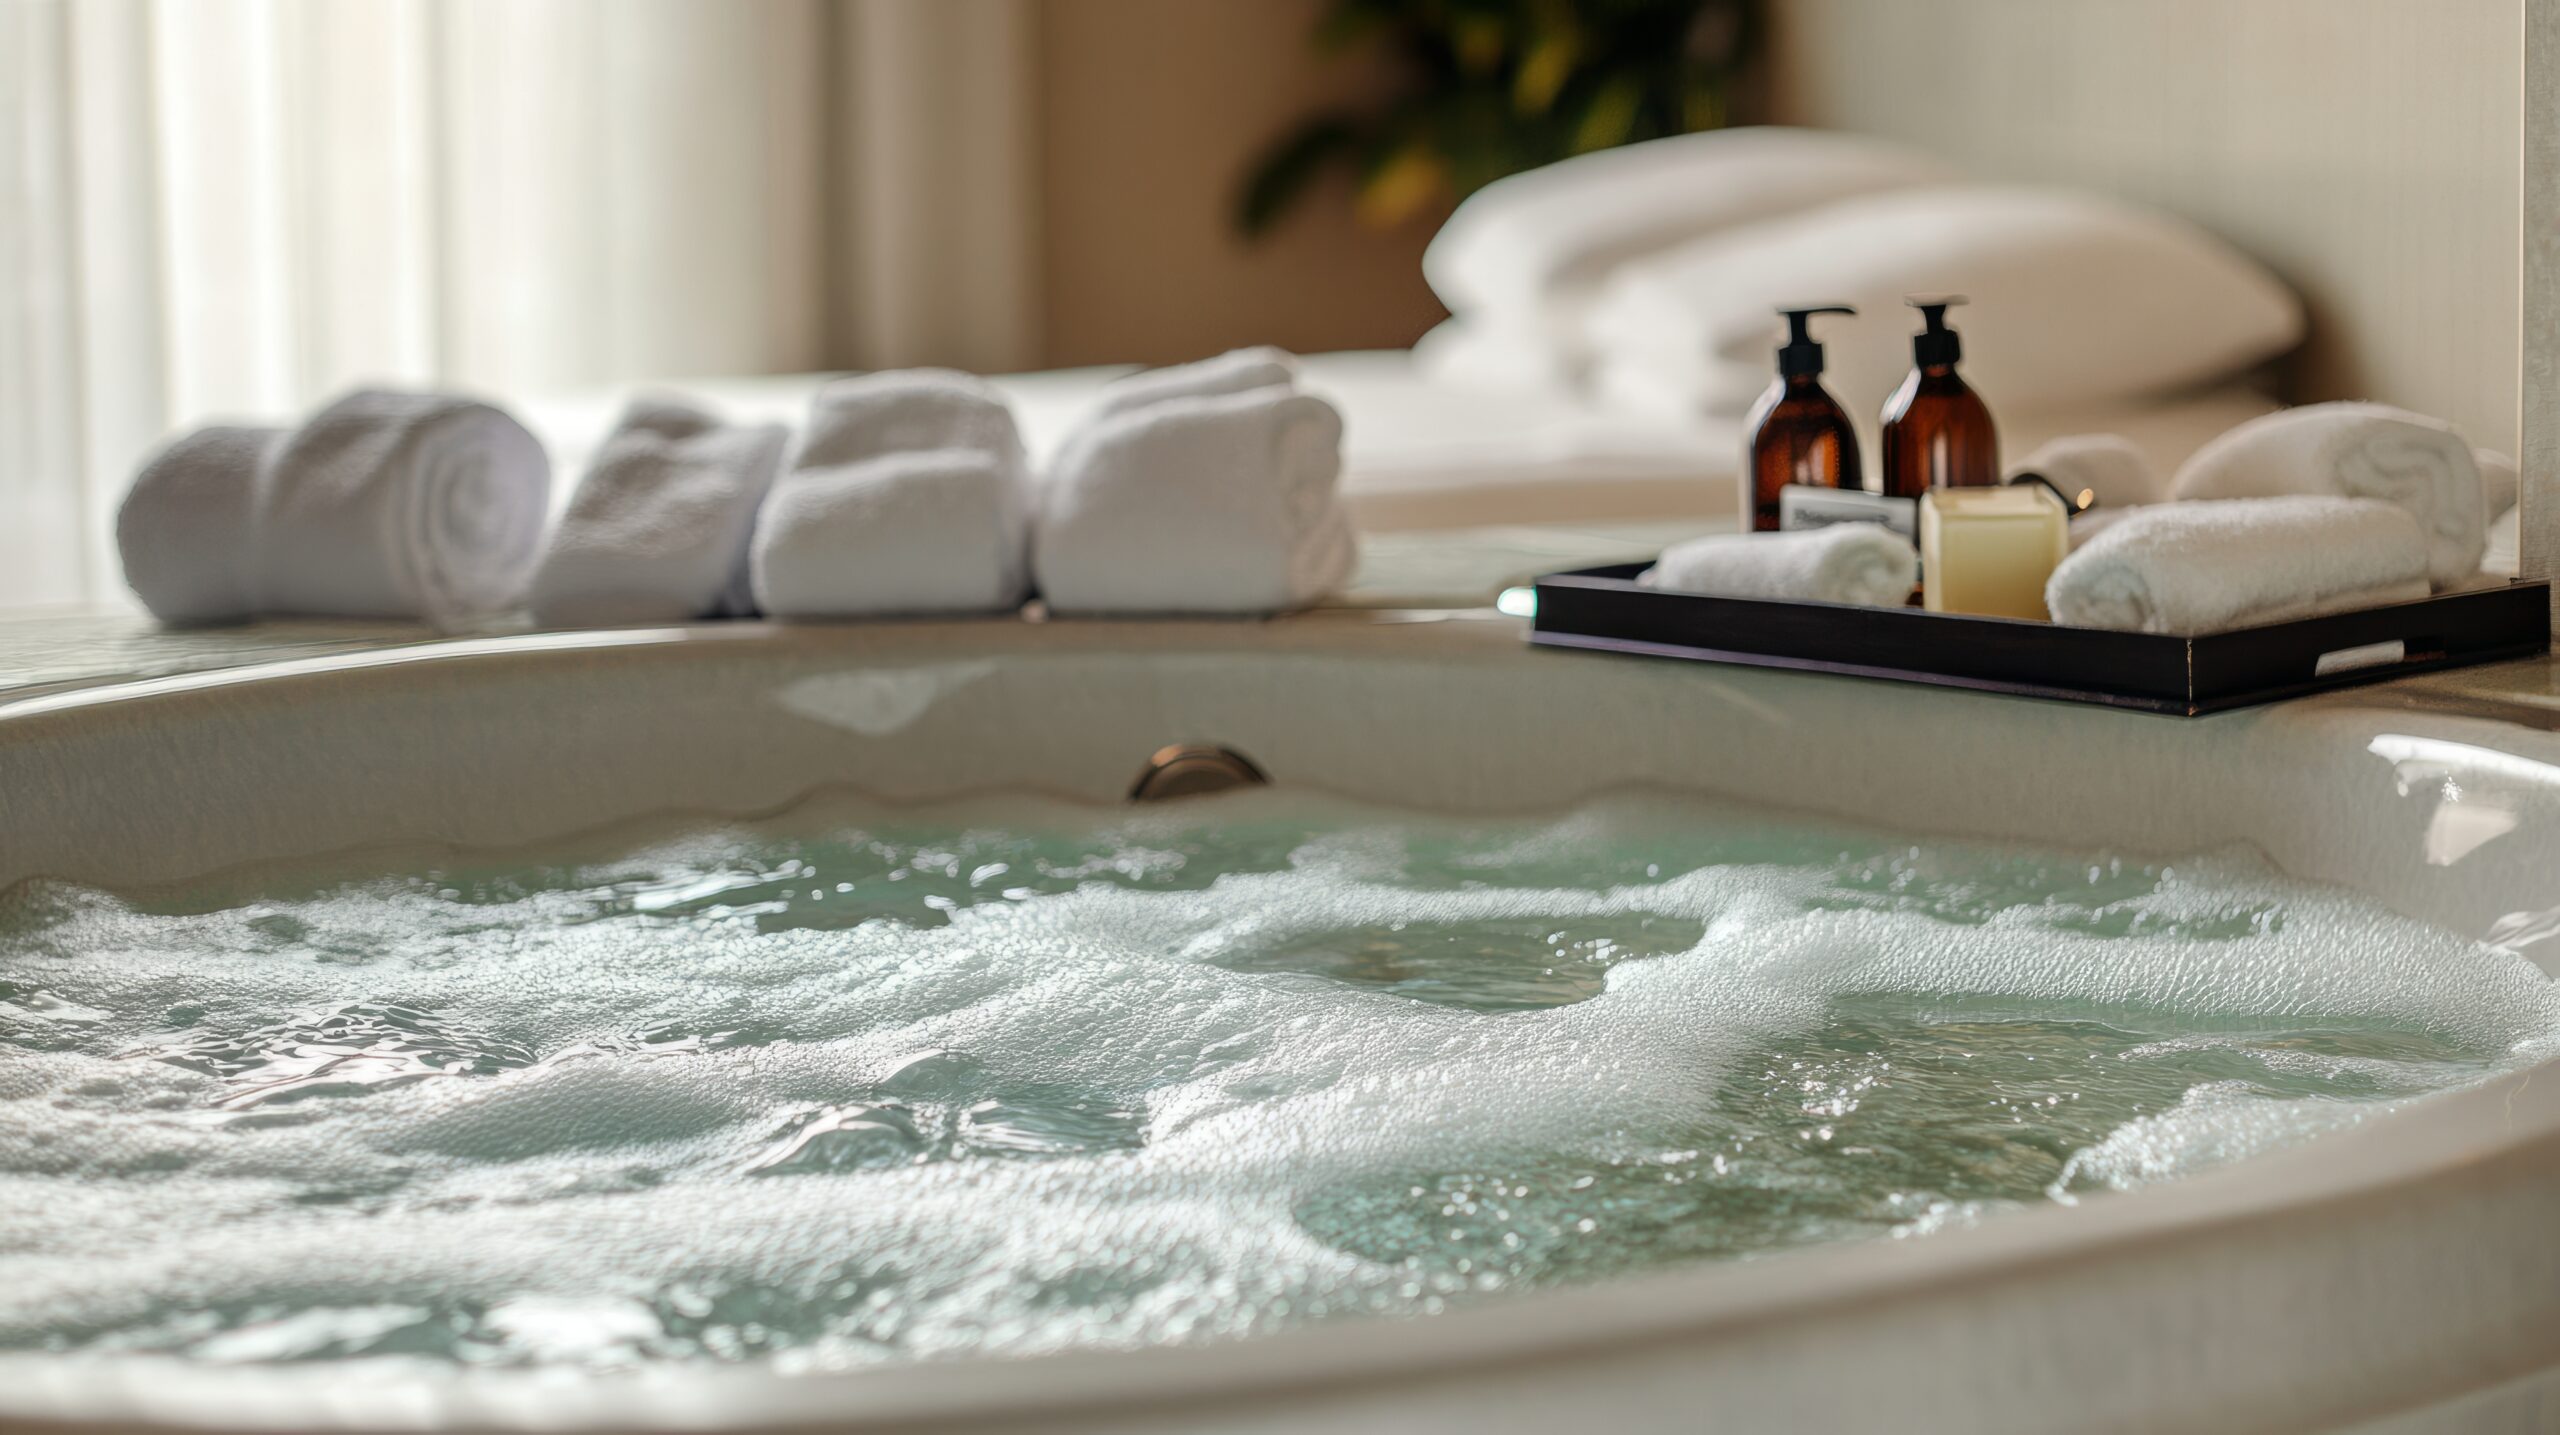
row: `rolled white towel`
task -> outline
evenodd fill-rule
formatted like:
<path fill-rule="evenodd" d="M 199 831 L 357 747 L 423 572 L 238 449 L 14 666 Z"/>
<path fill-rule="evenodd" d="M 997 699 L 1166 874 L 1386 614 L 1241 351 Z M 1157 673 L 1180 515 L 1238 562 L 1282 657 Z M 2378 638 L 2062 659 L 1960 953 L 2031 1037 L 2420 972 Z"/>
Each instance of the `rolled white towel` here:
<path fill-rule="evenodd" d="M 1088 422 L 1093 422 L 1176 398 L 1214 396 L 1273 386 L 1294 386 L 1298 378 L 1295 356 L 1273 346 L 1256 346 L 1229 351 L 1205 360 L 1141 371 L 1106 385 Z"/>
<path fill-rule="evenodd" d="M 593 457 L 535 575 L 529 601 L 536 620 L 546 625 L 663 622 L 752 613 L 748 552 L 759 506 L 776 475 L 790 438 L 783 424 L 732 425 L 680 399 L 644 396 L 634 399 Z"/>
<path fill-rule="evenodd" d="M 763 612 L 782 619 L 1009 611 L 1028 597 L 1026 547 L 1032 496 L 1024 450 L 1011 410 L 995 388 L 972 376 L 942 369 L 878 373 L 832 383 L 816 394 L 798 456 L 765 497 L 749 559 L 755 596 Z"/>
<path fill-rule="evenodd" d="M 2178 499 L 2229 499 L 2318 494 L 2379 500 L 2401 507 L 2417 522 L 2426 546 L 2426 576 L 2439 589 L 2466 582 L 2479 570 L 2487 536 L 2481 476 L 2470 446 L 2443 422 L 2387 406 L 2363 403 L 2325 403 L 2287 410 L 2239 425 L 2198 450 L 2179 471 L 2171 488 Z"/>
<path fill-rule="evenodd" d="M 1918 556 L 1911 542 L 1877 524 L 1843 523 L 1820 528 L 1779 533 L 1711 535 L 1667 548 L 1637 581 L 1653 588 L 1726 597 L 1898 607 L 1906 603 L 1918 576 Z"/>
<path fill-rule="evenodd" d="M 519 601 L 539 555 L 548 507 L 549 463 L 540 442 L 511 416 L 488 404 L 447 394 L 359 389 L 322 408 L 282 442 L 266 465 L 257 530 L 263 611 L 359 616 L 417 616 L 444 628 L 505 610 Z"/>
<path fill-rule="evenodd" d="M 2047 583 L 2046 602 L 2055 622 L 2068 626 L 2187 635 L 2214 632 L 2423 597 L 2429 592 L 2426 545 L 2418 524 L 2404 508 L 2383 501 L 2322 495 L 2173 503 L 2144 507 L 2122 515 L 2064 560 Z"/>
<path fill-rule="evenodd" d="M 1223 393 L 1192 393 L 1120 409 L 1086 425 L 1066 440 L 1044 486 L 1032 560 L 1040 591 L 1053 612 L 1259 614 L 1305 606 L 1339 587 L 1356 559 L 1357 543 L 1337 493 L 1341 467 L 1342 418 L 1330 403 L 1280 384 Z"/>
<path fill-rule="evenodd" d="M 144 466 L 119 513 L 118 530 L 128 581 L 158 617 L 181 624 L 223 621 L 264 613 L 421 619 L 446 629 L 502 611 L 518 602 L 539 553 L 548 499 L 549 464 L 539 441 L 512 417 L 485 403 L 451 395 L 358 389 L 321 408 L 296 430 L 213 429 L 177 441 Z"/>
<path fill-rule="evenodd" d="M 2166 491 L 2139 446 L 2121 435 L 2100 433 L 2054 437 L 2008 467 L 2004 476 L 2011 480 L 2028 473 L 2040 474 L 2076 507 L 2087 507 L 2078 496 L 2087 492 L 2100 510 L 2116 510 L 2163 501 Z"/>
<path fill-rule="evenodd" d="M 2131 515 L 2142 511 L 2141 507 L 2112 509 L 2100 508 L 2074 515 L 2069 519 L 2068 538 L 2070 547 L 2075 550 L 2092 541 L 2099 535 Z"/>
<path fill-rule="evenodd" d="M 151 613 L 167 624 L 192 625 L 238 621 L 257 611 L 256 548 L 252 541 L 258 474 L 285 430 L 268 427 L 210 426 L 176 437 L 152 455 L 139 470 L 118 510 L 116 536 L 125 580 Z"/>

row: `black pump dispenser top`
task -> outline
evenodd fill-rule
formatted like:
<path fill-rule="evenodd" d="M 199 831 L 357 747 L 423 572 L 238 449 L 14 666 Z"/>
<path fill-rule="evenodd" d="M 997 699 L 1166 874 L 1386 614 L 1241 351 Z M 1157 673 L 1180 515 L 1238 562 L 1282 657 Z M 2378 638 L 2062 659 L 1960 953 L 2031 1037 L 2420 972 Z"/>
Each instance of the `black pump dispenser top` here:
<path fill-rule="evenodd" d="M 1945 326 L 1945 309 L 1967 303 L 1967 299 L 1960 295 L 1923 295 L 1906 297 L 1905 303 L 1922 311 L 1926 328 L 1912 338 L 1915 366 L 1923 368 L 1952 365 L 1960 359 L 1962 353 L 1960 335 Z"/>
<path fill-rule="evenodd" d="M 1809 330 L 1810 316 L 1825 314 L 1854 315 L 1856 311 L 1849 306 L 1831 305 L 1777 311 L 1790 322 L 1789 340 L 1778 349 L 1778 366 L 1781 377 L 1792 378 L 1820 375 L 1825 367 L 1823 346 L 1811 337 Z"/>

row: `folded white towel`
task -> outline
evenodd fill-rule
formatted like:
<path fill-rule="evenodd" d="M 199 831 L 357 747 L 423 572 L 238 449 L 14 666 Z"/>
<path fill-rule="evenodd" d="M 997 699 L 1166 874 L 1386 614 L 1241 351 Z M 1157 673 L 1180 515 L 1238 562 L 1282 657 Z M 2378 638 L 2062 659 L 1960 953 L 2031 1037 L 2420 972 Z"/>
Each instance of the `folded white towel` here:
<path fill-rule="evenodd" d="M 533 582 L 529 602 L 536 620 L 546 625 L 665 622 L 754 612 L 748 581 L 748 550 L 759 507 L 782 461 L 790 431 L 781 424 L 733 425 L 678 399 L 645 396 L 635 399 L 598 449 L 556 530 Z"/>
<path fill-rule="evenodd" d="M 1034 539 L 1033 564 L 1041 593 L 1053 612 L 1263 614 L 1307 605 L 1339 586 L 1356 560 L 1356 541 L 1338 495 L 1343 423 L 1331 404 L 1281 384 L 1224 393 L 1190 393 L 1121 409 L 1091 422 L 1066 440 L 1047 480 Z"/>
<path fill-rule="evenodd" d="M 995 455 L 963 447 L 911 451 L 797 472 L 774 489 L 756 539 L 755 588 L 764 612 L 785 619 L 1011 611 L 1028 597 L 1023 558 L 1026 502 L 1021 468 Z"/>
<path fill-rule="evenodd" d="M 2171 489 L 2178 499 L 2221 499 L 2320 494 L 2385 501 L 2403 508 L 2417 521 L 2426 543 L 2426 576 L 2439 588 L 2468 581 L 2479 569 L 2487 535 L 2481 478 L 2471 449 L 2450 426 L 2430 418 L 2376 403 L 2325 403 L 2290 409 L 2242 424 L 2197 451 L 2178 472 Z"/>
<path fill-rule="evenodd" d="M 540 548 L 550 486 L 548 461 L 539 442 L 515 420 L 487 403 L 441 394 L 359 389 L 318 410 L 297 430 L 213 429 L 177 441 L 145 466 L 119 513 L 118 532 L 129 583 L 155 613 L 170 622 L 218 622 L 259 613 L 418 618 L 447 629 L 503 610 L 519 600 Z"/>
<path fill-rule="evenodd" d="M 943 369 L 879 373 L 833 383 L 818 391 L 794 466 L 773 483 L 758 520 L 750 558 L 754 594 L 765 614 L 786 618 L 1006 611 L 1027 598 L 1026 544 L 1031 498 L 1025 452 L 1010 409 L 997 391 L 978 378 Z"/>
<path fill-rule="evenodd" d="M 2482 573 L 2493 577 L 2510 579 L 2518 576 L 2520 569 L 2520 508 L 2510 505 L 2490 524 L 2488 540 L 2482 563 Z"/>
<path fill-rule="evenodd" d="M 2383 501 L 2322 495 L 2171 503 L 2143 507 L 2124 514 L 2064 560 L 2047 583 L 2046 603 L 2056 622 L 2067 626 L 2178 634 L 2207 633 L 2427 596 L 2427 548 L 2418 524 L 2404 509 Z"/>
<path fill-rule="evenodd" d="M 2483 512 L 2492 522 L 2519 502 L 2520 476 L 2517 463 L 2505 454 L 2484 448 L 2477 448 L 2472 452 L 2482 478 Z"/>
<path fill-rule="evenodd" d="M 1882 606 L 1905 605 L 1918 576 L 1918 556 L 1911 542 L 1877 524 L 1843 523 L 1820 528 L 1780 533 L 1711 535 L 1667 548 L 1637 581 L 1653 588 L 1728 597 Z"/>
<path fill-rule="evenodd" d="M 1105 385 L 1088 423 L 1171 399 L 1220 395 L 1273 386 L 1295 386 L 1298 373 L 1295 356 L 1272 346 L 1256 346 L 1229 351 L 1206 360 L 1142 371 Z"/>
<path fill-rule="evenodd" d="M 2006 468 L 2004 478 L 2012 480 L 2029 473 L 2041 475 L 2072 504 L 2081 508 L 2080 495 L 2087 492 L 2100 510 L 2118 510 L 2165 500 L 2165 489 L 2140 447 L 2123 436 L 2102 433 L 2059 437 L 2049 440 Z"/>
<path fill-rule="evenodd" d="M 2484 512 L 2489 516 L 2481 572 L 2492 577 L 2515 578 L 2520 572 L 2520 471 L 2516 462 L 2504 454 L 2488 449 L 2473 450 L 2482 478 Z"/>

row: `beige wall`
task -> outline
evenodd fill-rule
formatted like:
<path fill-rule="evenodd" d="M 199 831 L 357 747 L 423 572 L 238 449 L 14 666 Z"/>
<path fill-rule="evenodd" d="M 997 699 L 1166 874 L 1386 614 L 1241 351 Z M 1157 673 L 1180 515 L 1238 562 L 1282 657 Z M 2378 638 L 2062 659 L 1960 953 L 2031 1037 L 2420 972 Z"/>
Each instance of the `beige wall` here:
<path fill-rule="evenodd" d="M 1237 238 L 1228 220 L 1234 188 L 1256 148 L 1295 118 L 1322 104 L 1375 92 L 1378 76 L 1315 58 L 1306 39 L 1318 0 L 1043 0 L 1038 14 L 1044 358 L 1051 366 L 1120 361 L 1169 362 L 1249 343 L 1275 343 L 1298 351 L 1407 345 L 1441 315 L 1419 275 L 1419 256 L 1437 215 L 1387 233 L 1360 227 L 1350 216 L 1346 185 L 1319 194 L 1258 245 Z"/>
<path fill-rule="evenodd" d="M 1780 119 L 1900 136 L 1973 164 L 1989 175 L 2098 185 L 2185 212 L 2262 257 L 2307 295 L 2315 331 L 2291 374 L 2296 398 L 2371 397 L 2443 416 L 2482 444 L 2514 451 L 2517 426 L 2520 0 L 1773 0 L 1777 29 L 1771 86 Z"/>

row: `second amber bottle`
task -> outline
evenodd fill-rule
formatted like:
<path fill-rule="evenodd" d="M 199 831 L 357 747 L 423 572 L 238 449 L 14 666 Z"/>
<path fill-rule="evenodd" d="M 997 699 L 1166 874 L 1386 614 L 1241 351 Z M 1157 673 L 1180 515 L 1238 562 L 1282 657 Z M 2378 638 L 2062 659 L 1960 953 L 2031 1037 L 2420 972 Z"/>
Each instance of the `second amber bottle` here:
<path fill-rule="evenodd" d="M 1881 437 L 1883 493 L 1915 501 L 1933 488 L 1996 486 L 2000 479 L 1996 432 L 1988 407 L 1955 370 L 1962 353 L 1960 335 L 1945 326 L 1945 309 L 1967 302 L 1960 296 L 1914 296 L 1905 301 L 1922 312 L 1925 329 L 1913 337 L 1914 367 L 1883 409 Z"/>

